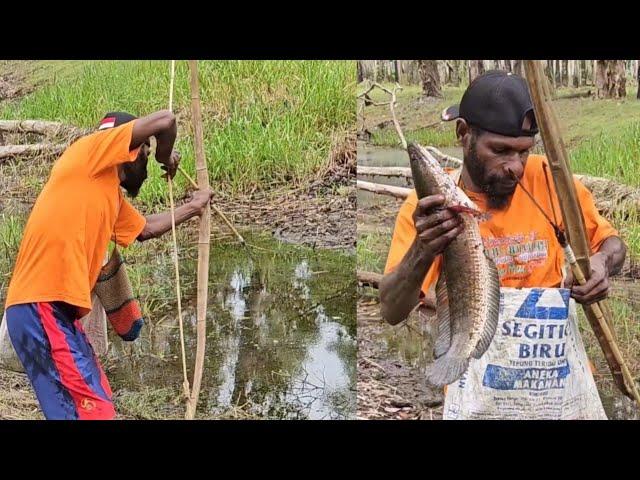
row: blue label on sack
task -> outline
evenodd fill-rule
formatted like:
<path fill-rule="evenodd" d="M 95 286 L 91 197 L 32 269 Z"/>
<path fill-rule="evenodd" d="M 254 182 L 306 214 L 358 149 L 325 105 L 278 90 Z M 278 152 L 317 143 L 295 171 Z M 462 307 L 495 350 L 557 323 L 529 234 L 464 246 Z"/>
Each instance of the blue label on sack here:
<path fill-rule="evenodd" d="M 483 386 L 499 390 L 543 390 L 564 388 L 566 379 L 570 372 L 569 364 L 560 367 L 550 368 L 510 368 L 489 364 L 486 369 L 483 379 Z"/>
<path fill-rule="evenodd" d="M 570 290 L 566 289 L 543 289 L 533 288 L 515 315 L 515 317 L 526 319 L 543 319 L 562 320 L 567 318 L 569 313 L 569 306 Z"/>

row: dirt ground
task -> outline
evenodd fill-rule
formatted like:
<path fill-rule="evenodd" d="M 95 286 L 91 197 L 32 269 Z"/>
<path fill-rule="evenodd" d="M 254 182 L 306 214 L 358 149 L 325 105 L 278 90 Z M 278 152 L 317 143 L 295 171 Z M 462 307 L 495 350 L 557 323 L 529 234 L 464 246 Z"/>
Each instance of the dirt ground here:
<path fill-rule="evenodd" d="M 356 147 L 355 134 L 351 134 L 344 142 L 335 148 L 328 167 L 302 187 L 294 189 L 285 187 L 259 192 L 239 198 L 216 197 L 215 203 L 235 225 L 239 225 L 260 231 L 269 231 L 278 239 L 285 242 L 321 248 L 341 249 L 355 252 L 356 238 Z"/>
<path fill-rule="evenodd" d="M 357 317 L 358 339 L 358 390 L 357 415 L 358 419 L 423 419 L 430 420 L 442 418 L 443 393 L 430 388 L 420 379 L 423 377 L 421 368 L 405 361 L 392 351 L 385 340 L 385 333 L 392 336 L 404 327 L 387 327 L 380 317 L 378 300 L 370 298 L 361 298 L 358 303 Z M 417 328 L 417 318 L 413 317 L 408 322 L 413 328 Z"/>

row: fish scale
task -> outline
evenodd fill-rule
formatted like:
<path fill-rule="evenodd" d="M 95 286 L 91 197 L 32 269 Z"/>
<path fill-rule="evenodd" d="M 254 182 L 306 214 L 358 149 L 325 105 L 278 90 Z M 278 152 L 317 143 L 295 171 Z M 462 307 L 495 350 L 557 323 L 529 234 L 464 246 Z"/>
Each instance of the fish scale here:
<path fill-rule="evenodd" d="M 456 207 L 465 227 L 462 233 L 450 243 L 443 253 L 443 266 L 437 288 L 437 298 L 447 300 L 438 302 L 438 337 L 436 341 L 436 359 L 426 370 L 427 381 L 435 386 L 443 386 L 454 382 L 467 370 L 470 358 L 480 358 L 487 349 L 496 331 L 499 309 L 499 277 L 494 262 L 486 255 L 477 221 L 471 212 L 477 212 L 477 207 L 455 184 L 451 178 L 440 166 L 436 159 L 423 147 L 416 143 L 410 143 L 408 147 L 413 179 L 418 198 L 439 194 L 445 197 L 444 207 Z"/>

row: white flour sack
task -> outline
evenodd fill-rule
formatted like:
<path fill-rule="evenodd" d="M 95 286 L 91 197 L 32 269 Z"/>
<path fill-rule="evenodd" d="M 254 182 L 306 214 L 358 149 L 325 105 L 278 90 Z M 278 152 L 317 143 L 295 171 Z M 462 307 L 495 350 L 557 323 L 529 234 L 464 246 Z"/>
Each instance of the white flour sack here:
<path fill-rule="evenodd" d="M 444 419 L 553 419 L 559 420 L 580 419 L 607 419 L 597 391 L 580 334 L 578 330 L 575 304 L 568 289 L 546 288 L 501 288 L 500 317 L 496 333 L 488 350 L 480 359 L 471 359 L 468 370 L 459 380 L 448 386 L 444 406 Z"/>

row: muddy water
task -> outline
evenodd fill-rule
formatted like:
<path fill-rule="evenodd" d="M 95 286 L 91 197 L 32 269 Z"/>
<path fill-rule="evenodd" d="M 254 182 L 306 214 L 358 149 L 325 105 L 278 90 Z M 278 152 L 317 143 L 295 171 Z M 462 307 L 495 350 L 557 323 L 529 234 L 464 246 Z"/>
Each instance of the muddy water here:
<path fill-rule="evenodd" d="M 335 252 L 319 251 L 282 244 L 269 238 L 247 236 L 247 241 L 258 248 L 246 250 L 236 246 L 212 246 L 211 252 L 207 332 L 207 352 L 198 412 L 199 417 L 219 417 L 237 406 L 254 417 L 267 418 L 342 419 L 355 417 L 356 344 L 355 337 L 355 256 Z M 141 337 L 133 346 L 116 341 L 111 345 L 109 375 L 116 387 L 138 392 L 147 387 L 159 388 L 174 387 L 179 390 L 183 378 L 176 310 L 152 316 Z M 191 381 L 196 347 L 195 300 L 183 303 L 188 372 Z M 158 265 L 158 278 L 172 289 L 173 273 L 170 258 Z M 190 259 L 182 261 L 181 279 L 195 275 L 197 252 L 193 251 Z M 185 298 L 195 293 L 184 291 Z"/>
<path fill-rule="evenodd" d="M 365 166 L 388 167 L 394 166 L 405 167 L 409 167 L 409 158 L 407 152 L 401 149 L 384 147 L 375 147 L 362 143 L 358 143 L 358 165 Z M 406 187 L 412 187 L 410 180 L 402 177 L 387 177 L 375 175 L 366 175 L 358 174 L 359 179 L 371 182 Z M 371 207 L 382 201 L 388 201 L 383 196 L 358 190 L 358 207 Z M 457 147 L 439 149 L 444 153 L 462 159 L 462 149 Z"/>

